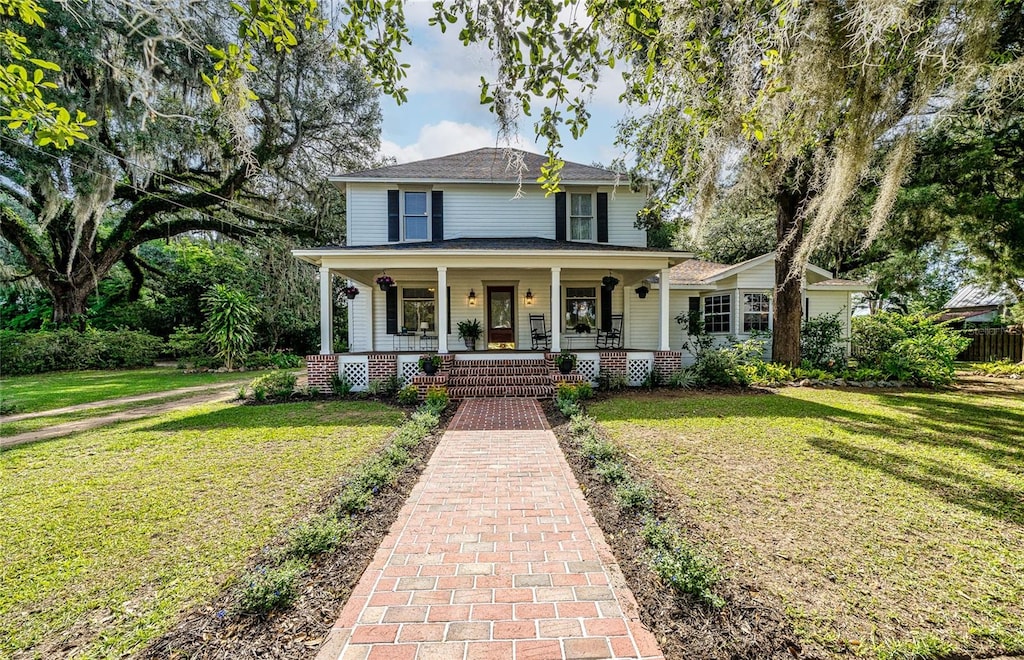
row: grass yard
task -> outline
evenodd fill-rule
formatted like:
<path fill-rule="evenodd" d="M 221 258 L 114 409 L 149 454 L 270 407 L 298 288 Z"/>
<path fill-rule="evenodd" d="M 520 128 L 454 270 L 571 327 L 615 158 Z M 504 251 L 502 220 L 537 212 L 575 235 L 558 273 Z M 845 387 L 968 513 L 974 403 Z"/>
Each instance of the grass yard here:
<path fill-rule="evenodd" d="M 63 413 L 34 417 L 8 422 L 0 423 L 0 438 L 22 434 L 61 424 L 110 415 L 140 408 L 146 406 L 154 406 L 181 400 L 201 394 L 200 391 L 150 399 L 143 402 L 117 404 L 84 409 Z"/>
<path fill-rule="evenodd" d="M 404 417 L 401 412 L 381 404 L 358 402 L 313 402 L 266 406 L 211 404 L 0 452 L 0 520 L 4 520 L 0 569 L 0 658 L 27 649 L 42 657 L 120 657 L 168 628 L 183 609 L 213 596 L 259 547 L 276 534 L 361 459 L 375 450 Z"/>
<path fill-rule="evenodd" d="M 883 658 L 930 658 L 961 651 L 976 653 L 1024 653 L 1024 396 L 1007 393 L 869 392 L 788 388 L 773 394 L 630 394 L 595 403 L 590 410 L 637 464 L 646 465 L 688 518 L 698 523 L 720 552 L 729 573 L 779 595 L 802 638 L 827 651 Z"/>
<path fill-rule="evenodd" d="M 248 382 L 259 373 L 208 373 L 186 374 L 173 367 L 154 367 L 134 370 L 60 372 L 0 378 L 0 393 L 6 406 L 15 406 L 15 413 L 26 413 L 48 410 L 97 401 L 165 391 L 179 388 L 214 385 L 233 382 Z"/>

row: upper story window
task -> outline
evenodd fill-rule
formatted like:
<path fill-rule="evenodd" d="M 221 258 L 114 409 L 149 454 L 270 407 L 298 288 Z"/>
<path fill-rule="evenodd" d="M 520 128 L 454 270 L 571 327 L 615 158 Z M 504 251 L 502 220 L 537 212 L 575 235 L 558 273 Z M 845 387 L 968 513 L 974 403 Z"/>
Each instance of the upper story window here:
<path fill-rule="evenodd" d="M 407 191 L 403 195 L 403 224 L 404 240 L 408 241 L 429 240 L 429 229 L 427 199 L 427 192 Z"/>
<path fill-rule="evenodd" d="M 570 199 L 569 236 L 572 241 L 594 241 L 596 234 L 593 197 L 590 193 L 570 193 Z"/>
<path fill-rule="evenodd" d="M 705 331 L 709 333 L 725 333 L 730 332 L 731 303 L 729 294 L 710 296 L 704 298 L 704 315 Z"/>
<path fill-rule="evenodd" d="M 770 329 L 770 298 L 767 294 L 759 293 L 745 293 L 743 303 L 743 323 L 742 328 L 745 333 L 756 331 L 765 332 Z"/>

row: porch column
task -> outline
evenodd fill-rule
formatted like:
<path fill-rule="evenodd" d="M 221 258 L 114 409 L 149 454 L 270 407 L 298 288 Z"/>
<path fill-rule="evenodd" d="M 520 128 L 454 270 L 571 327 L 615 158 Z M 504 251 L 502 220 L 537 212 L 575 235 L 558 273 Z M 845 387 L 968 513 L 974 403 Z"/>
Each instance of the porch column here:
<path fill-rule="evenodd" d="M 671 285 L 669 280 L 670 272 L 670 268 L 664 268 L 660 270 L 659 283 L 659 294 L 660 312 L 659 319 L 660 323 L 659 340 L 659 351 L 670 351 L 669 329 Z"/>
<path fill-rule="evenodd" d="M 437 292 L 438 307 L 437 312 L 438 325 L 437 329 L 438 335 L 438 354 L 448 354 L 448 335 L 447 331 L 448 321 L 448 300 L 447 277 L 447 266 L 438 266 L 437 271 L 438 275 L 437 280 L 438 291 Z"/>
<path fill-rule="evenodd" d="M 561 309 L 560 304 L 561 300 L 560 285 L 560 267 L 551 267 L 551 342 L 550 351 L 555 353 L 560 352 L 560 329 Z"/>
<path fill-rule="evenodd" d="M 332 340 L 333 328 L 333 312 L 332 277 L 330 269 L 325 266 L 321 266 L 320 271 L 320 296 L 321 354 L 333 354 Z"/>

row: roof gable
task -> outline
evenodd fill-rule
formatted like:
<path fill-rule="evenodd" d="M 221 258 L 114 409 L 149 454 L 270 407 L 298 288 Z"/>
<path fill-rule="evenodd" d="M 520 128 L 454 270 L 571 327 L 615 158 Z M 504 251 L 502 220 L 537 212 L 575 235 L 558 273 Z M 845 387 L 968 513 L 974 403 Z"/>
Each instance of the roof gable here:
<path fill-rule="evenodd" d="M 710 284 L 735 275 L 775 259 L 776 253 L 773 251 L 733 265 L 723 264 L 695 259 L 673 267 L 670 272 L 670 283 L 674 285 L 699 284 L 703 285 Z M 812 273 L 819 277 L 815 280 L 831 280 L 832 274 L 828 271 L 812 264 L 806 264 L 805 273 Z"/>
<path fill-rule="evenodd" d="M 341 182 L 366 181 L 461 181 L 507 183 L 519 183 L 519 171 L 509 166 L 509 151 L 513 152 L 513 159 L 521 155 L 525 169 L 522 175 L 523 182 L 533 182 L 541 175 L 541 167 L 547 160 L 547 156 L 521 150 L 501 148 L 482 148 L 475 150 L 424 160 L 333 176 L 331 180 Z M 614 184 L 624 177 L 613 171 L 565 160 L 560 176 L 563 183 L 599 183 Z"/>

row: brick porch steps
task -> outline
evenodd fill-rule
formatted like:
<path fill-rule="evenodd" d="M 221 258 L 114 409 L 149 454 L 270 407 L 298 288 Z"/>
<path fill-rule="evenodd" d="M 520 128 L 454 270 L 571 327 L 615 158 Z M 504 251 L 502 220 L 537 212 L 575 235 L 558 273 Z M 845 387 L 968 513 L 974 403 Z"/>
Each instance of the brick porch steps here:
<path fill-rule="evenodd" d="M 549 368 L 544 359 L 470 360 L 457 360 L 451 363 L 448 369 L 448 384 L 450 397 L 455 400 L 486 397 L 511 397 L 552 398 L 554 390 Z"/>

